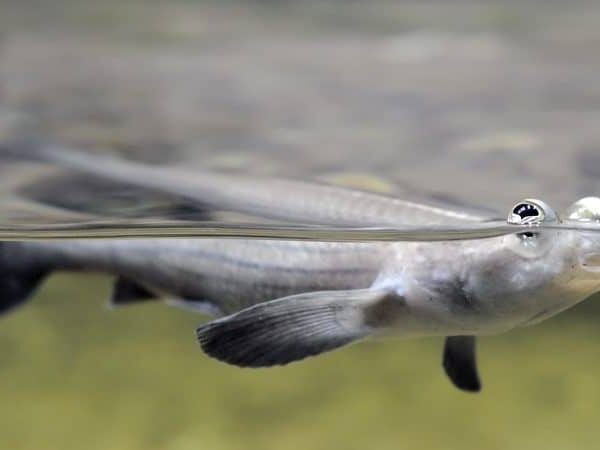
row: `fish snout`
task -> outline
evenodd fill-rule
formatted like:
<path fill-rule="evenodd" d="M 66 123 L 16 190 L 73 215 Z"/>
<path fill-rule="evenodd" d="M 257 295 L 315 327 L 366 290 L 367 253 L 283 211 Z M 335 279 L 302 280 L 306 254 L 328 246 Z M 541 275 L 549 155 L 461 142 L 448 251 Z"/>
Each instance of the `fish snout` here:
<path fill-rule="evenodd" d="M 594 274 L 594 278 L 600 277 L 600 227 L 598 232 L 589 232 L 581 233 L 577 253 L 577 258 L 579 261 L 580 268 L 587 273 Z"/>
<path fill-rule="evenodd" d="M 595 252 L 586 252 L 582 253 L 579 259 L 580 265 L 584 270 L 588 272 L 600 274 L 600 250 Z"/>

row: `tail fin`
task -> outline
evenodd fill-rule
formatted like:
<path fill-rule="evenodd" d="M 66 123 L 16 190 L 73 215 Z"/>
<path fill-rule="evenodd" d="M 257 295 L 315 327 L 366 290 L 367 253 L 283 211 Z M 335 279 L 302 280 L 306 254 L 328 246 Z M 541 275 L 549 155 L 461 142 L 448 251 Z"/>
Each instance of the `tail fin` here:
<path fill-rule="evenodd" d="M 14 242 L 0 242 L 0 315 L 4 314 L 22 304 L 31 296 L 47 274 L 45 270 L 31 258 L 24 257 L 19 250 L 20 243 Z"/>

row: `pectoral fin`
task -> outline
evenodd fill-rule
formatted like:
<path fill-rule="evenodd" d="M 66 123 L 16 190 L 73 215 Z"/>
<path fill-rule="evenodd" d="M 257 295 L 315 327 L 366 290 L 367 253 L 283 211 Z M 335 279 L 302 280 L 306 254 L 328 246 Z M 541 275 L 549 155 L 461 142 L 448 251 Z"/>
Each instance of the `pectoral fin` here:
<path fill-rule="evenodd" d="M 405 310 L 404 298 L 393 292 L 386 290 L 350 290 L 346 291 L 325 291 L 295 295 L 259 304 L 197 328 L 197 336 L 203 350 L 210 356 L 233 365 L 248 367 L 264 367 L 276 365 L 283 365 L 338 348 L 366 337 L 380 329 L 391 325 Z"/>
<path fill-rule="evenodd" d="M 477 369 L 476 358 L 476 341 L 474 336 L 452 336 L 446 338 L 444 350 L 443 365 L 446 373 L 454 385 L 461 390 L 472 392 L 479 392 L 481 389 L 481 384 Z"/>

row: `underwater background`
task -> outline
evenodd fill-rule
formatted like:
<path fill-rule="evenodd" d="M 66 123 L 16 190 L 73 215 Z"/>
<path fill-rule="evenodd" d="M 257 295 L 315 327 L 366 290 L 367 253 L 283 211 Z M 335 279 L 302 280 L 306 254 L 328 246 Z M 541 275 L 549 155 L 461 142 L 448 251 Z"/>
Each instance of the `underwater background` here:
<path fill-rule="evenodd" d="M 170 168 L 180 166 L 321 180 L 381 192 L 420 191 L 441 200 L 459 199 L 503 212 L 522 197 L 541 197 L 560 210 L 582 196 L 600 195 L 600 27 L 600 5 L 593 2 L 501 1 L 235 1 L 24 1 L 0 0 L 0 141 L 28 139 L 62 144 L 89 151 L 109 152 Z M 0 320 L 0 449 L 172 450 L 207 449 L 529 449 L 596 448 L 600 433 L 596 424 L 600 413 L 600 296 L 538 326 L 480 340 L 478 350 L 484 392 L 470 396 L 452 387 L 441 369 L 442 339 L 369 342 L 283 368 L 244 371 L 207 358 L 198 348 L 193 329 L 207 318 L 154 302 L 115 310 L 106 309 L 112 280 L 102 275 L 52 275 L 29 304 Z M 34 201 L 82 210 L 164 212 L 169 199 L 141 198 L 132 191 L 99 200 L 82 187 L 85 180 L 69 179 L 70 190 L 47 181 L 30 192 L 23 189 L 42 169 L 0 160 L 0 219 L 27 217 L 25 207 L 43 216 Z"/>

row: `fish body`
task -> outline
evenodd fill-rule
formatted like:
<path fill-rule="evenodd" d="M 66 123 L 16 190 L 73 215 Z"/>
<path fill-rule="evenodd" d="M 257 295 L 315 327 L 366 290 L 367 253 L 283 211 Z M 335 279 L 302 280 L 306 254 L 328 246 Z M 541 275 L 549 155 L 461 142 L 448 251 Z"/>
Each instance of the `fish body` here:
<path fill-rule="evenodd" d="M 475 336 L 499 333 L 518 327 L 538 323 L 580 302 L 600 290 L 598 255 L 599 237 L 570 231 L 544 232 L 527 235 L 512 235 L 484 240 L 434 243 L 393 243 L 385 253 L 380 270 L 369 288 L 344 290 L 307 292 L 260 303 L 198 328 L 198 339 L 206 353 L 227 363 L 248 367 L 262 367 L 288 363 L 334 349 L 371 336 L 395 336 L 402 337 L 447 336 L 444 350 L 443 367 L 453 383 L 461 389 L 472 392 L 481 390 L 475 355 Z"/>
<path fill-rule="evenodd" d="M 557 214 L 543 202 L 525 199 L 510 211 L 508 223 L 532 226 L 532 231 L 478 240 L 435 242 L 352 243 L 227 239 L 172 239 L 36 241 L 0 243 L 0 312 L 22 304 L 46 275 L 56 270 L 97 271 L 117 276 L 112 302 L 118 304 L 160 297 L 175 297 L 182 304 L 220 317 L 197 328 L 197 338 L 206 354 L 228 363 L 246 367 L 261 367 L 285 364 L 335 349 L 371 336 L 446 336 L 443 367 L 455 386 L 468 391 L 478 391 L 481 387 L 475 359 L 475 336 L 502 332 L 518 327 L 540 322 L 572 306 L 600 290 L 600 237 L 574 230 L 536 229 L 539 224 L 561 222 Z M 154 167 L 50 149 L 36 154 L 43 159 L 77 171 L 181 196 L 211 207 L 265 218 L 328 225 L 374 226 L 407 224 L 417 226 L 482 222 L 490 218 L 486 213 L 468 212 L 336 187 L 289 180 L 249 178 L 199 172 L 170 173 Z M 574 204 L 565 215 L 569 221 L 600 222 L 600 199 L 591 198 Z"/>
<path fill-rule="evenodd" d="M 213 311 L 228 314 L 264 301 L 308 291 L 368 288 L 374 281 L 380 268 L 390 251 L 390 243 L 342 243 L 225 239 L 160 239 L 131 239 L 9 242 L 1 243 L 5 252 L 11 251 L 12 264 L 35 266 L 38 271 L 45 273 L 56 271 L 90 271 L 106 273 L 134 283 L 159 297 L 172 297 L 199 304 L 207 303 Z"/>
<path fill-rule="evenodd" d="M 88 271 L 103 272 L 142 287 L 154 297 L 174 297 L 191 303 L 205 304 L 220 315 L 228 315 L 266 301 L 309 292 L 361 289 L 390 290 L 403 298 L 405 307 L 393 325 L 384 327 L 383 331 L 401 336 L 484 334 L 496 333 L 543 320 L 579 302 L 599 289 L 600 282 L 581 270 L 577 257 L 580 246 L 577 233 L 560 231 L 551 236 L 539 236 L 531 244 L 516 235 L 481 240 L 426 243 L 403 242 L 389 243 L 350 243 L 225 239 L 140 239 L 41 241 L 3 243 L 4 249 L 11 249 L 13 262 L 20 260 L 43 273 L 58 271 Z"/>

